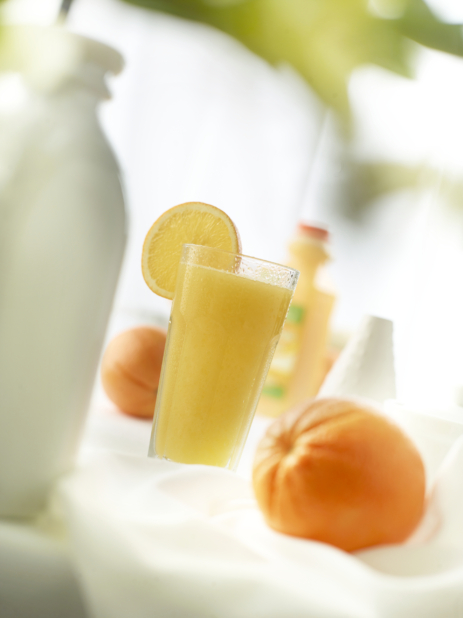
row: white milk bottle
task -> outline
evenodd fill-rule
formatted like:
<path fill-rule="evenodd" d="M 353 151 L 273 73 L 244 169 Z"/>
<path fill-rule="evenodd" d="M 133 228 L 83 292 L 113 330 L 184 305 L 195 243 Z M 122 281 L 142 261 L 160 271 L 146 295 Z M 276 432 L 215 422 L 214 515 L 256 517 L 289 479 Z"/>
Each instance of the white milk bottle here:
<path fill-rule="evenodd" d="M 0 517 L 31 517 L 43 507 L 50 487 L 58 476 L 72 467 L 87 411 L 123 256 L 126 232 L 124 203 L 117 164 L 100 128 L 96 113 L 99 100 L 108 97 L 104 79 L 107 72 L 116 73 L 122 68 L 122 57 L 109 47 L 56 28 L 18 28 L 9 29 L 5 37 L 7 48 L 2 57 L 3 69 L 10 68 L 23 80 L 26 102 L 18 113 L 0 117 L 0 134 L 9 141 L 0 143 Z"/>

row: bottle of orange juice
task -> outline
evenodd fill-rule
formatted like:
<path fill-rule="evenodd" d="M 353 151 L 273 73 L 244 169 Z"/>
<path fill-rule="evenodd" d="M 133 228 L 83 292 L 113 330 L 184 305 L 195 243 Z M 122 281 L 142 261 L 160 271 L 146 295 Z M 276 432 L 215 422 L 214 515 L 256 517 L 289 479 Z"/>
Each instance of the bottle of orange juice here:
<path fill-rule="evenodd" d="M 289 258 L 288 265 L 300 271 L 300 277 L 268 375 L 259 403 L 258 412 L 268 416 L 277 416 L 299 402 L 316 395 L 325 375 L 330 318 L 335 300 L 335 296 L 326 276 L 326 271 L 324 267 L 330 258 L 328 247 L 329 235 L 327 230 L 321 227 L 300 223 L 289 245 Z"/>

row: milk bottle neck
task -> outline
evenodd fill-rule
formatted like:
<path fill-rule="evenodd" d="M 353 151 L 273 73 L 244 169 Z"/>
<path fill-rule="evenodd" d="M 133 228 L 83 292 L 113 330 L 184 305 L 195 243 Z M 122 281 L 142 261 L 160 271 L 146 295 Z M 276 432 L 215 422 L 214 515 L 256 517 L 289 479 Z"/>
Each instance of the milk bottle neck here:
<path fill-rule="evenodd" d="M 90 106 L 96 107 L 101 100 L 106 100 L 111 98 L 105 79 L 106 70 L 99 66 L 94 64 L 87 63 L 74 68 L 72 72 L 63 79 L 57 87 L 45 94 L 54 100 L 65 99 L 69 97 L 78 97 L 79 101 Z"/>
<path fill-rule="evenodd" d="M 20 73 L 24 81 L 33 92 L 51 97 L 59 97 L 77 94 L 89 102 L 93 100 L 94 106 L 99 100 L 111 98 L 105 80 L 106 73 L 117 74 L 123 69 L 123 61 L 121 55 L 115 50 L 101 43 L 67 31 L 60 27 L 13 26 L 5 28 L 0 48 L 0 70 Z"/>

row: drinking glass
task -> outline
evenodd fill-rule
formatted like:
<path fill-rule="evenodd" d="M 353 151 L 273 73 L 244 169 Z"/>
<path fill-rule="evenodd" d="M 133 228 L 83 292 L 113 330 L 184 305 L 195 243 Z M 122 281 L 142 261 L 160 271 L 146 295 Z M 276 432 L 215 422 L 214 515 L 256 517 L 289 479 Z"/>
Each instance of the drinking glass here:
<path fill-rule="evenodd" d="M 236 469 L 299 275 L 298 270 L 250 257 L 201 246 L 189 244 L 183 247 L 172 309 L 148 455 L 181 463 L 203 464 Z"/>

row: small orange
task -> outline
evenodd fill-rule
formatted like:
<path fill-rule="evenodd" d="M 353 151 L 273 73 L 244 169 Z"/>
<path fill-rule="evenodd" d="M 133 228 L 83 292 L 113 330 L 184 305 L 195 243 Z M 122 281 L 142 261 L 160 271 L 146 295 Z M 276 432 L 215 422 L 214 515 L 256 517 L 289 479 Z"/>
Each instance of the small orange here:
<path fill-rule="evenodd" d="M 420 455 L 411 440 L 394 424 L 371 408 L 355 400 L 328 398 L 311 400 L 279 417 L 269 428 L 257 449 L 253 469 L 253 484 L 257 502 L 269 526 L 282 533 L 329 543 L 347 551 L 351 551 L 375 545 L 402 542 L 411 534 L 422 516 L 425 496 L 425 471 Z"/>
<path fill-rule="evenodd" d="M 140 326 L 125 331 L 119 334 L 110 341 L 103 356 L 101 367 L 101 378 L 103 387 L 110 400 L 122 411 L 130 415 L 148 418 L 153 418 L 159 382 L 162 362 L 166 341 L 166 329 L 150 326 Z"/>

